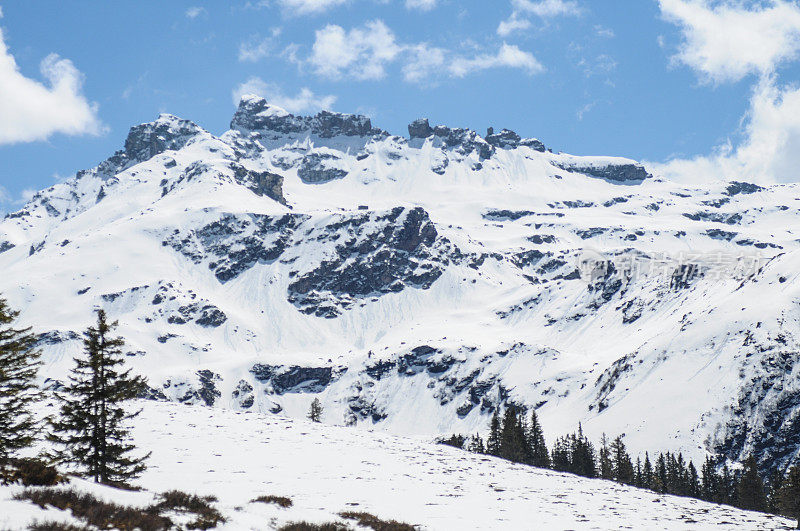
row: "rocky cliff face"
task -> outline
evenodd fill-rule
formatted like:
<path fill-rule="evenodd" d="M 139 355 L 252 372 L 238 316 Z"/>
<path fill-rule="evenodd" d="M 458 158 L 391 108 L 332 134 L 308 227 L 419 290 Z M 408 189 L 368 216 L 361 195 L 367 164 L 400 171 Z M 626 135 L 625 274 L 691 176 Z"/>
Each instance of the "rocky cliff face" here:
<path fill-rule="evenodd" d="M 625 433 L 634 451 L 670 448 L 696 460 L 713 451 L 735 459 L 756 451 L 764 467 L 796 461 L 800 446 L 800 392 L 796 384 L 800 243 L 793 229 L 800 213 L 795 186 L 763 187 L 739 181 L 687 188 L 655 178 L 639 162 L 615 157 L 581 157 L 549 151 L 542 143 L 505 129 L 484 135 L 418 120 L 409 125 L 407 138 L 383 132 L 362 116 L 323 112 L 311 117 L 294 116 L 256 97 L 244 98 L 227 132 L 216 137 L 193 123 L 168 115 L 132 128 L 123 148 L 101 164 L 34 196 L 29 203 L 0 222 L 0 290 L 35 329 L 45 355 L 47 386 L 59 386 L 94 308 L 103 307 L 120 322 L 129 364 L 150 378 L 149 398 L 304 417 L 313 397 L 323 400 L 326 421 L 428 435 L 483 431 L 493 410 L 513 405 L 537 409 L 550 438 L 573 429 L 579 420 L 589 435 Z"/>

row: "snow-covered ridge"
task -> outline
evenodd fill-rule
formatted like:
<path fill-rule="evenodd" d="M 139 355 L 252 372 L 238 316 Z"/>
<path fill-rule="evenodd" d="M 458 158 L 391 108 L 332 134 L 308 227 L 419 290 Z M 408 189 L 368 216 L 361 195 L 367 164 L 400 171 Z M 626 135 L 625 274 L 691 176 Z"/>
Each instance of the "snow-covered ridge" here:
<path fill-rule="evenodd" d="M 363 117 L 324 112 L 312 117 L 296 117 L 251 96 L 240 103 L 230 129 L 218 137 L 187 121 L 168 115 L 132 128 L 124 148 L 96 167 L 40 193 L 0 223 L 0 290 L 39 333 L 47 362 L 43 377 L 63 379 L 93 308 L 101 306 L 120 322 L 134 367 L 149 376 L 153 398 L 302 416 L 315 395 L 324 402 L 327 423 L 347 423 L 427 436 L 484 430 L 493 409 L 513 404 L 537 408 L 550 438 L 572 430 L 579 420 L 590 435 L 625 433 L 633 451 L 678 449 L 698 462 L 706 451 L 721 451 L 733 459 L 755 449 L 765 467 L 797 459 L 800 433 L 793 420 L 800 408 L 795 354 L 798 350 L 798 189 L 794 184 L 764 188 L 746 183 L 719 183 L 688 188 L 653 177 L 636 161 L 614 157 L 583 157 L 548 151 L 541 142 L 506 130 L 481 136 L 473 131 L 413 121 L 408 138 L 389 135 Z"/>

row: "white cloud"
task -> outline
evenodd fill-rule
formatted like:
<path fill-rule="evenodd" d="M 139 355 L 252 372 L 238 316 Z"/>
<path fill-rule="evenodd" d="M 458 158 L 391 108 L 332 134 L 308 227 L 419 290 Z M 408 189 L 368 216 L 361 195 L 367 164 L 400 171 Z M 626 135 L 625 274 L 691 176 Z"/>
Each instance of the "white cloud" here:
<path fill-rule="evenodd" d="M 0 144 L 44 140 L 54 133 L 75 134 L 100 134 L 104 129 L 97 115 L 97 105 L 86 100 L 82 93 L 83 76 L 68 59 L 63 59 L 55 54 L 50 54 L 40 63 L 40 71 L 47 84 L 25 77 L 19 70 L 15 60 L 6 46 L 3 34 L 0 28 L 0 120 Z"/>
<path fill-rule="evenodd" d="M 35 194 L 36 194 L 37 190 L 28 188 L 21 190 L 20 196 L 19 203 L 25 203 L 31 200 Z"/>
<path fill-rule="evenodd" d="M 346 4 L 350 0 L 277 0 L 285 12 L 290 15 L 297 16 L 322 13 L 332 8 Z"/>
<path fill-rule="evenodd" d="M 600 54 L 592 60 L 588 60 L 584 57 L 578 62 L 578 66 L 583 69 L 584 74 L 586 77 L 590 77 L 598 75 L 610 75 L 615 70 L 618 65 L 614 58 L 606 54 Z"/>
<path fill-rule="evenodd" d="M 268 57 L 275 47 L 276 41 L 281 32 L 281 28 L 272 28 L 270 36 L 265 38 L 255 35 L 250 37 L 247 41 L 240 43 L 238 55 L 239 62 L 257 62 L 262 59 Z"/>
<path fill-rule="evenodd" d="M 694 182 L 709 180 L 746 180 L 767 183 L 800 181 L 800 87 L 793 85 L 780 85 L 775 72 L 779 66 L 796 60 L 800 51 L 800 6 L 783 0 L 747 3 L 740 0 L 722 0 L 712 3 L 706 0 L 659 0 L 663 15 L 682 29 L 683 42 L 672 61 L 683 63 L 695 70 L 701 80 L 714 83 L 736 82 L 750 75 L 756 75 L 748 110 L 743 118 L 738 141 L 729 140 L 716 148 L 708 155 L 676 159 L 652 166 L 658 173 L 676 180 Z"/>
<path fill-rule="evenodd" d="M 713 5 L 706 0 L 659 0 L 661 11 L 665 18 L 681 26 L 684 40 L 673 60 L 688 65 L 699 73 L 703 80 L 716 83 L 739 80 L 750 74 L 769 75 L 780 64 L 797 58 L 800 47 L 800 7 L 793 2 L 774 0 L 770 2 L 746 4 L 738 0 L 724 0 Z"/>
<path fill-rule="evenodd" d="M 780 88 L 776 84 L 774 78 L 763 78 L 754 88 L 749 109 L 744 119 L 743 132 L 744 139 L 735 147 L 730 141 L 716 148 L 712 154 L 688 159 L 676 159 L 663 164 L 654 165 L 654 169 L 666 177 L 685 182 L 693 182 L 722 179 L 727 180 L 744 180 L 764 183 L 787 182 L 797 182 L 800 178 L 800 87 L 794 86 Z"/>
<path fill-rule="evenodd" d="M 394 61 L 401 52 L 401 48 L 397 43 L 394 33 L 379 19 L 365 23 L 362 27 L 354 28 L 348 31 L 337 25 L 328 25 L 316 32 L 316 38 L 308 61 L 316 73 L 331 78 L 340 78 L 346 72 L 356 79 L 366 80 L 382 79 L 385 75 L 385 66 Z"/>
<path fill-rule="evenodd" d="M 432 84 L 433 81 L 444 68 L 447 56 L 447 51 L 441 48 L 428 46 L 426 43 L 421 43 L 408 48 L 408 58 L 402 70 L 404 79 L 409 82 L 423 84 Z"/>
<path fill-rule="evenodd" d="M 293 96 L 285 94 L 279 86 L 273 83 L 268 83 L 257 77 L 253 77 L 240 85 L 233 91 L 233 100 L 237 105 L 243 95 L 254 94 L 262 97 L 272 104 L 279 106 L 291 113 L 298 114 L 307 114 L 316 112 L 320 110 L 330 110 L 337 100 L 337 96 L 331 95 L 319 96 L 307 88 L 302 88 L 299 93 Z"/>
<path fill-rule="evenodd" d="M 505 37 L 515 32 L 525 30 L 530 28 L 532 24 L 528 18 L 520 18 L 517 13 L 513 13 L 509 19 L 504 21 L 501 21 L 497 29 L 497 34 L 503 37 Z"/>
<path fill-rule="evenodd" d="M 531 54 L 522 50 L 516 46 L 504 43 L 496 54 L 483 54 L 470 58 L 466 58 L 460 57 L 453 60 L 448 69 L 451 74 L 456 77 L 462 77 L 474 72 L 494 68 L 503 67 L 518 68 L 526 71 L 530 74 L 535 74 L 543 72 L 544 68 L 538 60 Z"/>
<path fill-rule="evenodd" d="M 423 11 L 429 11 L 435 8 L 437 4 L 438 0 L 406 0 L 405 3 L 406 8 L 411 9 L 417 9 Z"/>
<path fill-rule="evenodd" d="M 191 6 L 186 10 L 185 15 L 188 19 L 195 19 L 203 15 L 207 15 L 207 11 L 204 7 L 198 6 Z"/>
<path fill-rule="evenodd" d="M 468 56 L 424 43 L 406 44 L 398 42 L 394 33 L 379 19 L 359 27 L 347 30 L 337 25 L 329 25 L 317 31 L 311 54 L 308 58 L 302 59 L 297 56 L 298 47 L 289 47 L 284 54 L 290 62 L 294 62 L 301 66 L 307 65 L 318 75 L 334 79 L 347 77 L 363 80 L 375 80 L 385 78 L 387 66 L 399 62 L 402 66 L 403 77 L 408 82 L 433 85 L 441 76 L 462 77 L 472 73 L 492 68 L 504 67 L 521 69 L 531 74 L 541 73 L 545 69 L 534 56 L 514 45 L 503 44 L 496 53 L 484 53 Z"/>
<path fill-rule="evenodd" d="M 599 37 L 604 38 L 615 38 L 615 32 L 611 29 L 601 25 L 594 25 L 595 34 Z"/>
<path fill-rule="evenodd" d="M 578 16 L 582 11 L 575 0 L 540 0 L 536 1 L 530 0 L 512 0 L 512 5 L 516 11 L 530 13 L 543 18 L 559 16 Z"/>
<path fill-rule="evenodd" d="M 511 0 L 512 14 L 506 21 L 502 21 L 498 26 L 497 31 L 498 35 L 505 37 L 514 32 L 528 29 L 532 25 L 527 16 L 531 15 L 546 19 L 561 16 L 579 16 L 582 12 L 576 0 Z"/>
<path fill-rule="evenodd" d="M 582 106 L 576 113 L 576 117 L 579 121 L 583 120 L 584 115 L 591 111 L 597 104 L 597 102 L 591 102 Z"/>
<path fill-rule="evenodd" d="M 2 6 L 0 6 L 0 18 L 3 18 L 3 13 Z"/>

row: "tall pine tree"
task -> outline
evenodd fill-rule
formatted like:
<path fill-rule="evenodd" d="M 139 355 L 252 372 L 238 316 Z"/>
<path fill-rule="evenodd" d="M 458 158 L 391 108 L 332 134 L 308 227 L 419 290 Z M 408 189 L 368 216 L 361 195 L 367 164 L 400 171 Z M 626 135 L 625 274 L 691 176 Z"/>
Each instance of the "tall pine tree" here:
<path fill-rule="evenodd" d="M 86 476 L 99 483 L 123 486 L 140 475 L 145 469 L 145 462 L 149 455 L 135 457 L 130 454 L 135 450 L 126 423 L 140 413 L 126 411 L 125 402 L 139 396 L 146 387 L 145 379 L 139 376 L 132 376 L 130 369 L 122 371 L 121 367 L 124 363 L 121 350 L 124 344 L 122 338 L 110 337 L 118 322 L 108 323 L 104 310 L 97 310 L 97 325 L 90 326 L 84 334 L 84 352 L 82 357 L 77 357 L 65 389 L 56 395 L 61 405 L 61 417 L 52 423 L 53 433 L 49 438 L 62 448 L 55 456 L 56 460 L 74 465 Z"/>
<path fill-rule="evenodd" d="M 766 511 L 767 507 L 767 501 L 763 483 L 758 471 L 756 459 L 751 454 L 744 462 L 744 468 L 738 486 L 738 493 L 737 506 L 743 509 L 759 511 Z"/>
<path fill-rule="evenodd" d="M 550 468 L 550 459 L 544 436 L 542 427 L 539 422 L 535 409 L 531 415 L 531 419 L 527 434 L 531 463 L 533 466 L 541 468 Z"/>
<path fill-rule="evenodd" d="M 19 314 L 10 309 L 6 300 L 0 298 L 0 462 L 16 457 L 19 451 L 30 446 L 35 440 L 38 430 L 38 423 L 31 406 L 41 397 L 36 382 L 40 353 L 33 349 L 34 338 L 30 333 L 30 328 L 17 329 L 12 326 Z"/>
<path fill-rule="evenodd" d="M 778 492 L 778 507 L 781 514 L 798 520 L 797 527 L 800 530 L 800 466 L 796 465 L 789 469 L 788 473 L 781 482 L 781 486 Z"/>
<path fill-rule="evenodd" d="M 631 460 L 621 436 L 617 436 L 612 443 L 610 448 L 613 470 L 613 479 L 621 483 L 631 485 L 634 483 L 634 470 Z"/>

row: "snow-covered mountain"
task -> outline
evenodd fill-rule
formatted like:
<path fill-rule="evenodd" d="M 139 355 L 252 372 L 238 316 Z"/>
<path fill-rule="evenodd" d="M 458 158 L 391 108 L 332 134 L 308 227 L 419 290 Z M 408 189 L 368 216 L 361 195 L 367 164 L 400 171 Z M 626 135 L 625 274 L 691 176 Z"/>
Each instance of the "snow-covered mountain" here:
<path fill-rule="evenodd" d="M 41 192 L 0 223 L 0 291 L 39 334 L 49 386 L 64 378 L 96 306 L 118 319 L 133 367 L 150 378 L 151 398 L 301 417 L 314 397 L 322 399 L 326 424 L 353 424 L 423 436 L 483 430 L 497 405 L 536 406 L 550 438 L 573 430 L 579 421 L 591 436 L 624 433 L 632 450 L 680 450 L 697 461 L 709 450 L 737 459 L 754 450 L 765 467 L 796 459 L 800 447 L 798 353 L 800 306 L 800 193 L 797 185 L 764 187 L 738 182 L 686 187 L 656 178 L 633 160 L 611 157 L 582 157 L 549 151 L 542 142 L 504 130 L 485 134 L 414 121 L 406 139 L 375 128 L 366 117 L 327 112 L 311 117 L 297 117 L 256 97 L 244 97 L 226 133 L 217 137 L 191 122 L 168 115 L 132 128 L 123 149 L 96 167 Z"/>

